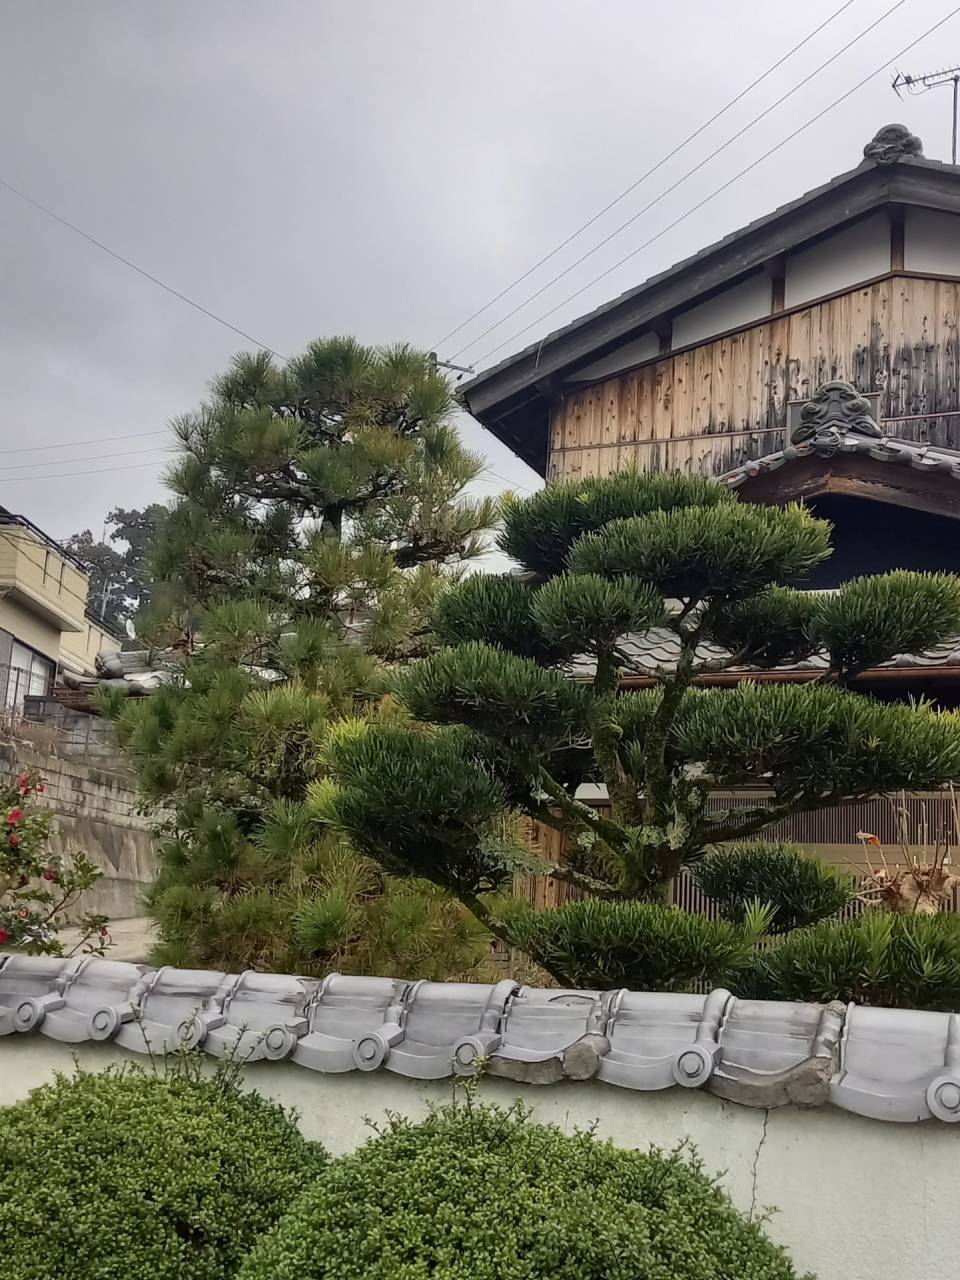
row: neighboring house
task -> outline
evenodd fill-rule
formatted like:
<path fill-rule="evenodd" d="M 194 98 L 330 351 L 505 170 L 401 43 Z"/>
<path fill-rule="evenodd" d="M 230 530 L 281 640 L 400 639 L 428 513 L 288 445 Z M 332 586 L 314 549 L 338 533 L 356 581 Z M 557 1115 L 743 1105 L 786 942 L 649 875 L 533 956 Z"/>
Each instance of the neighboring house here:
<path fill-rule="evenodd" d="M 960 571 L 960 168 L 923 158 L 919 140 L 902 126 L 887 126 L 866 146 L 862 164 L 692 256 L 472 379 L 461 388 L 462 402 L 488 429 L 549 480 L 604 475 L 631 466 L 714 475 L 752 501 L 780 503 L 801 499 L 835 524 L 835 553 L 810 582 L 825 589 L 857 576 L 897 568 Z M 933 697 L 943 706 L 960 707 L 960 641 L 925 655 L 905 655 L 860 678 L 859 686 L 883 698 Z M 895 845 L 895 821 L 889 804 L 879 801 L 793 818 L 781 831 L 843 865 L 862 856 L 854 833 L 868 829 Z M 907 807 L 917 821 L 925 804 L 932 829 L 952 822 L 947 799 L 908 797 Z M 746 672 L 726 672 L 717 684 L 750 678 L 805 680 L 817 674 L 815 661 L 758 677 Z M 645 636 L 652 666 L 670 660 L 668 635 Z"/>
<path fill-rule="evenodd" d="M 84 564 L 24 516 L 0 508 L 0 709 L 7 712 L 22 712 L 25 696 L 41 696 L 50 691 L 61 668 L 90 675 L 94 670 L 94 657 L 99 648 L 116 648 L 118 637 L 86 611 L 88 577 Z"/>

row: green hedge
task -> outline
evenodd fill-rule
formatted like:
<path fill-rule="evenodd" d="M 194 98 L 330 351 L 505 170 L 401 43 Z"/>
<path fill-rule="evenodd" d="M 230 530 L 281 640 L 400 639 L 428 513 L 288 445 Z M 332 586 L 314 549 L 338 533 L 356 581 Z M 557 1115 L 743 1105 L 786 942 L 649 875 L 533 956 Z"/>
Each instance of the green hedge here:
<path fill-rule="evenodd" d="M 744 920 L 752 903 L 758 901 L 775 908 L 769 928 L 771 933 L 784 934 L 837 914 L 851 901 L 853 894 L 851 878 L 842 876 L 828 865 L 808 855 L 799 847 L 784 843 L 743 842 L 730 845 L 706 855 L 694 868 L 694 878 L 703 892 L 717 903 L 725 918 L 737 922 Z"/>
<path fill-rule="evenodd" d="M 263 1239 L 241 1271 L 241 1280 L 549 1280 L 787 1280 L 797 1275 L 783 1251 L 768 1240 L 757 1222 L 748 1222 L 696 1163 L 680 1156 L 620 1150 L 586 1132 L 568 1136 L 555 1127 L 530 1124 L 519 1105 L 509 1110 L 479 1105 L 469 1096 L 466 1105 L 441 1109 L 417 1125 L 396 1117 L 364 1148 L 333 1163 L 325 1176 L 308 1189 L 271 1235 Z"/>
<path fill-rule="evenodd" d="M 895 915 L 872 910 L 855 921 L 826 921 L 799 931 L 756 953 L 751 962 L 731 984 L 736 993 L 749 998 L 815 1002 L 840 1001 L 877 1006 L 952 1011 L 960 1007 L 960 917 L 950 912 L 933 917 Z"/>
<path fill-rule="evenodd" d="M 257 1237 L 272 1227 L 294 1199 L 326 1163 L 322 1148 L 303 1139 L 280 1107 L 254 1094 L 242 1094 L 224 1081 L 155 1078 L 138 1070 L 62 1077 L 33 1091 L 26 1100 L 0 1110 L 0 1252 L 5 1280 L 222 1280 L 234 1276 Z"/>

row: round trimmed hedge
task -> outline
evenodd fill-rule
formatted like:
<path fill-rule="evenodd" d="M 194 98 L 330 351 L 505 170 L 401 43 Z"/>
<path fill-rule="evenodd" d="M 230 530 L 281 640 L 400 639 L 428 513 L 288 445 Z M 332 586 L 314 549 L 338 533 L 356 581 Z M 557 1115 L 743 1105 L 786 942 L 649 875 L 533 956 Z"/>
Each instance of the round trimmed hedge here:
<path fill-rule="evenodd" d="M 223 1080 L 165 1079 L 127 1070 L 62 1077 L 33 1091 L 26 1100 L 0 1110 L 0 1233 L 3 1273 L 7 1280 L 222 1280 L 235 1275 L 257 1237 L 271 1228 L 327 1161 L 321 1146 L 304 1140 L 281 1107 L 254 1094 L 243 1094 Z"/>
<path fill-rule="evenodd" d="M 418 1125 L 396 1117 L 357 1153 L 334 1161 L 325 1176 L 303 1194 L 273 1233 L 262 1240 L 240 1272 L 241 1280 L 545 1280 L 788 1280 L 797 1275 L 783 1251 L 768 1240 L 757 1222 L 748 1222 L 698 1164 L 675 1154 L 621 1150 L 587 1132 L 567 1136 L 556 1127 L 531 1124 L 518 1105 L 509 1111 L 468 1100 L 466 1105 L 443 1108 Z"/>

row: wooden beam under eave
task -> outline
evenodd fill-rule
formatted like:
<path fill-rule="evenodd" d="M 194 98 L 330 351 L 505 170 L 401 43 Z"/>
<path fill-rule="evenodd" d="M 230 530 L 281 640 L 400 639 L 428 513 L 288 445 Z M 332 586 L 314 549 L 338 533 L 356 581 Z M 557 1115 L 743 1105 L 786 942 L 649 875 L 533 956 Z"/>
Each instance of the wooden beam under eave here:
<path fill-rule="evenodd" d="M 836 494 L 899 506 L 960 520 L 960 481 L 948 473 L 919 470 L 903 462 L 883 461 L 860 454 L 840 454 L 830 458 L 808 458 L 786 463 L 779 469 L 748 478 L 736 491 L 742 500 L 765 505 L 783 505 L 790 502 L 807 500 L 827 494 Z"/>
<path fill-rule="evenodd" d="M 905 269 L 905 208 L 900 203 L 888 206 L 888 215 L 890 227 L 890 270 L 895 271 L 901 271 Z"/>

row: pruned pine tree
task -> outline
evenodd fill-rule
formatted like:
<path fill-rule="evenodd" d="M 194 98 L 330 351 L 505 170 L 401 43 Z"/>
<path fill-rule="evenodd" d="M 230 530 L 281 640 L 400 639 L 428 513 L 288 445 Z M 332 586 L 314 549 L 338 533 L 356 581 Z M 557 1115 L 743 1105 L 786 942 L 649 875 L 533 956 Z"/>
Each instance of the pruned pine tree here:
<path fill-rule="evenodd" d="M 452 422 L 451 390 L 425 356 L 404 346 L 375 351 L 346 338 L 312 344 L 305 355 L 281 367 L 266 355 L 238 355 L 203 407 L 174 424 L 182 453 L 167 480 L 176 497 L 156 545 L 152 618 L 140 628 L 171 655 L 170 684 L 143 700 L 123 702 L 113 690 L 102 696 L 138 769 L 145 798 L 157 814 L 162 836 L 160 874 L 148 901 L 162 936 L 156 959 L 187 965 L 254 967 L 313 974 L 339 969 L 440 978 L 469 971 L 486 956 L 490 937 L 482 925 L 442 888 L 425 880 L 389 876 L 319 817 L 313 793 L 323 785 L 322 749 L 329 733 L 345 716 L 387 723 L 401 713 L 388 694 L 388 672 L 410 655 L 429 651 L 431 610 L 467 561 L 479 554 L 499 508 L 493 500 L 465 498 L 463 489 L 483 470 L 480 459 L 462 448 Z"/>
<path fill-rule="evenodd" d="M 470 578 L 438 600 L 433 626 L 444 647 L 413 665 L 398 683 L 401 698 L 419 723 L 346 723 L 328 738 L 327 756 L 338 784 L 325 792 L 326 817 L 390 872 L 422 876 L 458 896 L 501 940 L 522 949 L 563 983 L 680 987 L 697 980 L 734 981 L 759 937 L 811 924 L 842 907 L 850 892 L 829 870 L 782 849 L 747 845 L 772 824 L 793 814 L 893 790 L 937 787 L 960 776 L 960 728 L 955 717 L 925 705 L 884 704 L 849 688 L 857 674 L 901 652 L 919 653 L 960 629 L 960 580 L 948 575 L 897 572 L 853 582 L 834 592 L 803 591 L 797 584 L 830 553 L 830 526 L 802 507 L 751 507 L 711 479 L 630 472 L 550 488 L 508 506 L 499 545 L 521 566 L 513 575 Z M 665 905 L 672 878 L 732 841 L 723 869 L 704 863 L 704 886 L 713 886 L 729 922 L 694 920 Z M 560 865 L 536 864 L 494 836 L 494 822 L 507 807 L 563 833 L 567 851 Z M 731 688 L 703 687 L 703 679 L 734 667 L 770 668 L 817 652 L 828 654 L 828 668 L 809 684 L 742 682 Z M 502 894 L 520 864 L 573 886 L 584 899 L 539 912 Z M 768 802 L 713 811 L 709 793 L 751 784 L 766 788 Z M 672 636 L 676 660 L 651 665 L 642 640 L 655 628 Z M 604 784 L 610 805 L 596 808 L 577 797 L 588 780 Z M 641 677 L 647 686 L 624 693 L 623 676 Z"/>

